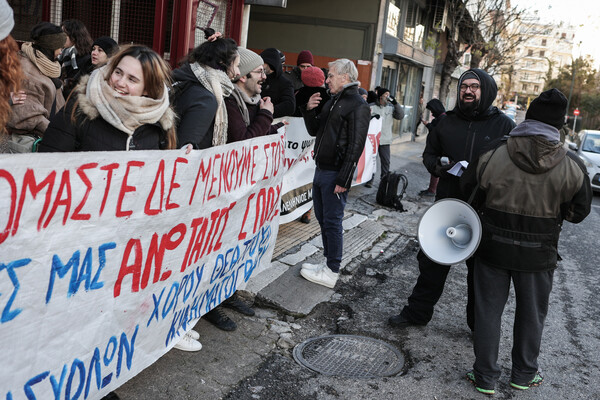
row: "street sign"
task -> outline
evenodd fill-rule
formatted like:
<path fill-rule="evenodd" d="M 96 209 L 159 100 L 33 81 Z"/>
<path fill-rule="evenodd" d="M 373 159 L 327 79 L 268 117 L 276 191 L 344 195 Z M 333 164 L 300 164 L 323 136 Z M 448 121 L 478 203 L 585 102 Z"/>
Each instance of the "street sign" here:
<path fill-rule="evenodd" d="M 574 115 L 577 116 L 581 115 L 580 114 L 580 112 L 577 107 L 574 111 Z"/>

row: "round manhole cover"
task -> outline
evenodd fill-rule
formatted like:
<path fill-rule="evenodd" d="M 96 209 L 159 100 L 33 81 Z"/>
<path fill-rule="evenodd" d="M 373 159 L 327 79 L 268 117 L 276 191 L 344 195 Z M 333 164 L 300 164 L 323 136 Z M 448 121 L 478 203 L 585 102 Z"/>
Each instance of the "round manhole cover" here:
<path fill-rule="evenodd" d="M 404 357 L 398 349 L 382 341 L 367 337 L 352 335 L 328 335 L 309 339 L 295 346 L 293 353 L 294 359 L 300 364 L 312 370 L 326 375 L 362 378 L 371 378 L 395 375 L 400 372 L 404 364 Z"/>

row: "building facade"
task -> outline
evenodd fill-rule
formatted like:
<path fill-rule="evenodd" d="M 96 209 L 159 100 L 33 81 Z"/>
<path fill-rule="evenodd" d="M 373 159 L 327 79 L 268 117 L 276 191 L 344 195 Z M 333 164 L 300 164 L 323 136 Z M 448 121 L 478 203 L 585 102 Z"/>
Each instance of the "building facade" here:
<path fill-rule="evenodd" d="M 524 22 L 520 28 L 526 38 L 516 51 L 515 64 L 512 73 L 512 87 L 507 91 L 512 94 L 510 100 L 527 107 L 531 101 L 543 91 L 548 78 L 555 78 L 560 68 L 571 64 L 575 34 L 575 27 L 563 22 L 557 24 L 543 23 L 536 18 Z"/>

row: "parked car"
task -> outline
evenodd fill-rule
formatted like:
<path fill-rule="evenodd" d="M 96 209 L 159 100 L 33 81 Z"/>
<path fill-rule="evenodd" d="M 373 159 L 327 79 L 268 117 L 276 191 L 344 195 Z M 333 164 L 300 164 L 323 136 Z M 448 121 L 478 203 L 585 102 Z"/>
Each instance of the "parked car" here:
<path fill-rule="evenodd" d="M 517 108 L 516 106 L 511 104 L 512 105 L 507 105 L 505 110 L 504 111 L 505 114 L 515 122 L 516 122 L 516 118 Z"/>
<path fill-rule="evenodd" d="M 586 167 L 591 182 L 592 188 L 595 192 L 600 192 L 600 130 L 582 130 L 578 135 L 575 143 L 569 143 L 568 145 L 571 150 L 575 151 L 582 160 Z"/>

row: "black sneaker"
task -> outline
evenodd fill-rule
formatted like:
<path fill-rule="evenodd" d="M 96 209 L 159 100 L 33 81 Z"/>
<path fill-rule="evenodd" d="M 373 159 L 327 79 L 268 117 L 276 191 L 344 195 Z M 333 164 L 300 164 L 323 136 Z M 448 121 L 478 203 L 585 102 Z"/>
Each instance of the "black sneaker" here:
<path fill-rule="evenodd" d="M 204 315 L 203 318 L 214 325 L 219 329 L 226 331 L 234 331 L 237 327 L 236 323 L 230 318 L 227 315 L 224 311 L 221 306 L 218 306 Z"/>
<path fill-rule="evenodd" d="M 111 392 L 109 393 L 100 400 L 120 400 L 120 398 L 115 392 Z"/>
<path fill-rule="evenodd" d="M 432 192 L 427 189 L 420 191 L 419 194 L 420 196 L 433 197 L 437 194 L 433 192 Z"/>
<path fill-rule="evenodd" d="M 244 315 L 249 316 L 254 316 L 256 312 L 243 301 L 234 293 L 233 295 L 221 304 L 226 307 L 234 310 Z"/>
<path fill-rule="evenodd" d="M 397 328 L 405 327 L 410 326 L 424 326 L 425 324 L 416 323 L 407 319 L 400 314 L 399 315 L 393 316 L 388 319 L 388 322 L 390 326 Z"/>

